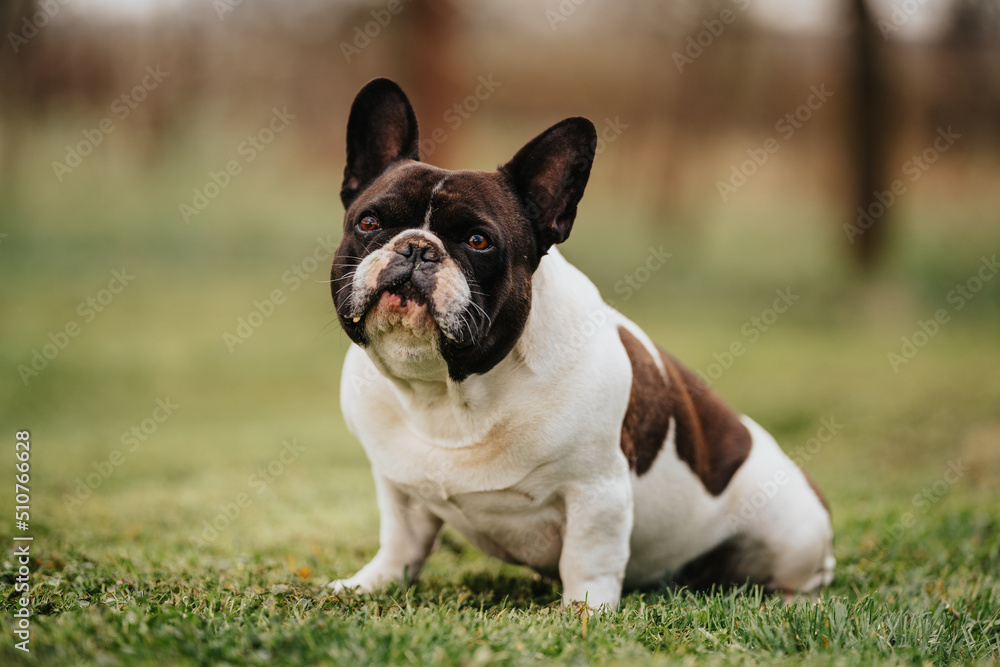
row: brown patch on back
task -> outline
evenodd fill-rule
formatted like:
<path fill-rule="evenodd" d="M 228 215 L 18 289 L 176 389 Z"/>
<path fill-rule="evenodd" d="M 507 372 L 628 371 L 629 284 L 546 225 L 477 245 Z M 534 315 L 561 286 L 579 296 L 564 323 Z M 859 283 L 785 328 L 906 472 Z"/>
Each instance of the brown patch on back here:
<path fill-rule="evenodd" d="M 670 400 L 667 384 L 653 358 L 642 343 L 627 329 L 619 326 L 619 334 L 631 362 L 633 373 L 628 406 L 622 427 L 621 448 L 629 463 L 630 468 L 640 476 L 649 470 L 664 442 L 669 428 Z"/>
<path fill-rule="evenodd" d="M 720 495 L 749 454 L 753 438 L 735 413 L 691 371 L 662 351 L 661 358 L 670 380 L 671 396 L 676 424 L 676 448 L 679 458 L 687 463 L 700 479 L 708 491 L 714 495 Z"/>
<path fill-rule="evenodd" d="M 623 327 L 619 327 L 619 334 L 631 362 L 633 373 L 629 402 L 622 428 L 621 447 L 632 469 L 640 476 L 648 471 L 663 445 L 671 417 L 675 418 L 676 430 L 675 436 L 677 456 L 688 465 L 711 494 L 719 496 L 748 455 L 752 440 L 749 432 L 734 413 L 714 393 L 703 387 L 695 374 L 661 351 L 661 358 L 667 374 L 665 378 L 647 349 L 633 334 Z"/>

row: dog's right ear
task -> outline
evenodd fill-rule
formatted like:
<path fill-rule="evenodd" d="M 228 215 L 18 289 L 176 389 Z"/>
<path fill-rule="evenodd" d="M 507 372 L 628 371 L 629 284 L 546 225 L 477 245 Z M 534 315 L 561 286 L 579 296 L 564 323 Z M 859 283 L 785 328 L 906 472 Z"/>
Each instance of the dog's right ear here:
<path fill-rule="evenodd" d="M 538 257 L 544 255 L 553 244 L 561 243 L 567 239 L 576 216 L 578 204 L 586 187 L 595 155 L 597 136 L 594 124 L 585 117 L 567 118 L 551 127 L 528 143 L 506 164 L 499 169 L 521 201 L 525 215 L 535 228 L 538 245 Z"/>
<path fill-rule="evenodd" d="M 341 198 L 345 208 L 349 207 L 356 197 L 392 163 L 402 159 L 419 160 L 418 131 L 416 117 L 411 105 L 405 94 L 397 84 L 387 78 L 377 78 L 365 85 L 358 93 L 352 105 L 347 127 L 347 159 L 341 193 Z"/>

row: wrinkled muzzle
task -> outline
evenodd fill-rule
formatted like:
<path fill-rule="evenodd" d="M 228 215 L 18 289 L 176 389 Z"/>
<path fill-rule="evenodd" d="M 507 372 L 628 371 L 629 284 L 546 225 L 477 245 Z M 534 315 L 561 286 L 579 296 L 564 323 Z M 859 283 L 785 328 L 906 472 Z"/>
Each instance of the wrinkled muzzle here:
<path fill-rule="evenodd" d="M 448 255 L 440 241 L 434 235 L 421 231 L 407 230 L 367 256 L 359 263 L 348 284 L 339 287 L 350 294 L 338 302 L 338 313 L 345 322 L 360 327 L 367 339 L 386 331 L 400 327 L 412 329 L 415 335 L 429 336 L 436 328 L 450 344 L 460 347 L 472 345 L 478 320 L 469 311 L 473 307 L 469 284 L 459 265 Z"/>

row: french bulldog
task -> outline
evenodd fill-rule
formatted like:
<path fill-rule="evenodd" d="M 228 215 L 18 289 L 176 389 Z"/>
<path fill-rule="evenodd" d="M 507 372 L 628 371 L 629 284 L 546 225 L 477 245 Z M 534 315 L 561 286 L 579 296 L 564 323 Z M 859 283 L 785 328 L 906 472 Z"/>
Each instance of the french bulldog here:
<path fill-rule="evenodd" d="M 343 236 L 332 263 L 331 290 L 339 321 L 351 342 L 342 373 L 341 404 L 348 427 L 359 439 L 371 463 L 381 521 L 378 554 L 353 576 L 328 584 L 336 591 L 373 591 L 393 581 L 415 582 L 447 522 L 483 552 L 561 580 L 566 604 L 581 601 L 594 608 L 615 608 L 623 591 L 674 581 L 698 587 L 750 583 L 787 594 L 811 591 L 833 580 L 831 516 L 820 492 L 759 424 L 732 411 L 687 368 L 655 345 L 639 327 L 604 302 L 594 284 L 555 249 L 569 236 L 595 155 L 596 127 L 584 117 L 567 118 L 538 135 L 495 171 L 444 170 L 420 162 L 417 118 L 404 92 L 389 79 L 375 79 L 362 88 L 353 103 L 347 127 L 347 158 L 341 193 L 345 214 Z"/>

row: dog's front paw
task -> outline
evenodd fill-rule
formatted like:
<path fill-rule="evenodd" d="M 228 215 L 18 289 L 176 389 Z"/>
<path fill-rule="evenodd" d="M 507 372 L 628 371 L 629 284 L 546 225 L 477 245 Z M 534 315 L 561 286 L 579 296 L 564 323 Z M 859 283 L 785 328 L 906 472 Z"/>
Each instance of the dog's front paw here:
<path fill-rule="evenodd" d="M 587 607 L 591 616 L 595 613 L 599 614 L 616 610 L 621 596 L 621 580 L 616 577 L 604 577 L 578 582 L 566 582 L 564 590 L 563 605 L 577 610 Z"/>
<path fill-rule="evenodd" d="M 374 586 L 367 585 L 356 576 L 345 579 L 339 579 L 331 582 L 326 586 L 334 593 L 356 594 L 367 593 L 374 590 Z"/>
<path fill-rule="evenodd" d="M 597 603 L 579 600 L 575 600 L 563 598 L 563 607 L 571 610 L 576 615 L 581 615 L 585 613 L 589 616 L 601 615 L 616 611 L 618 604 L 618 599 Z"/>
<path fill-rule="evenodd" d="M 571 612 L 574 616 L 581 617 L 585 616 L 590 617 L 601 616 L 615 611 L 618 608 L 616 604 L 605 603 L 594 606 L 583 601 L 571 600 L 563 599 L 563 608 Z"/>
<path fill-rule="evenodd" d="M 405 567 L 401 572 L 396 568 L 386 567 L 384 562 L 377 558 L 350 577 L 333 581 L 327 586 L 335 593 L 345 593 L 354 594 L 371 593 L 390 585 L 395 582 L 406 581 L 406 571 Z"/>

